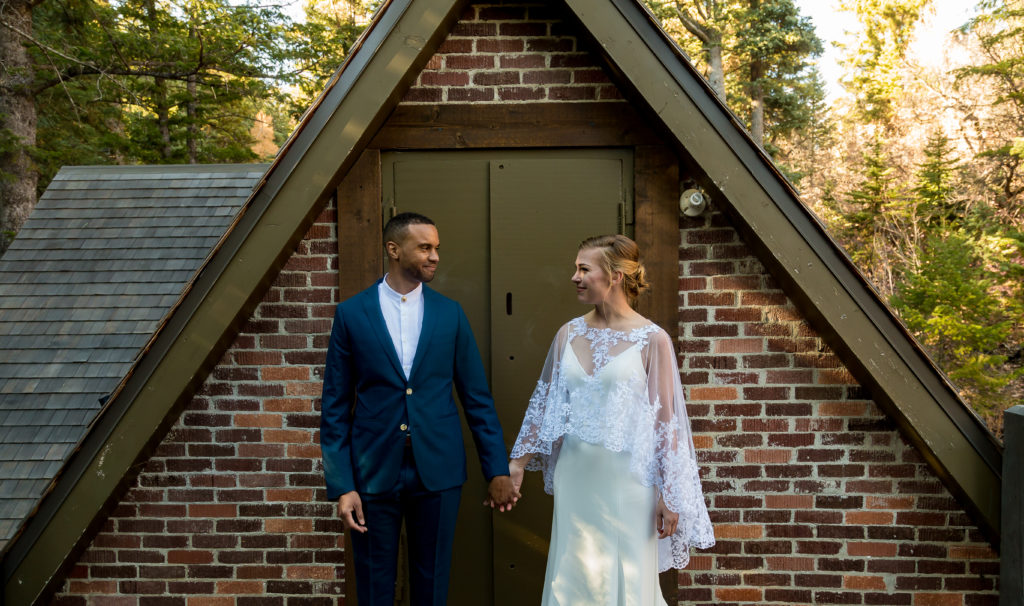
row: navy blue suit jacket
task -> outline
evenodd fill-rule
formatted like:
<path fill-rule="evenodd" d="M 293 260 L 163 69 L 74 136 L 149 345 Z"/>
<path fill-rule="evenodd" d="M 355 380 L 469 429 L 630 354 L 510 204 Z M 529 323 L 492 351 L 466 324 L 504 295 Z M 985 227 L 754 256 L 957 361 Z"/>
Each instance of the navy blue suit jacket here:
<path fill-rule="evenodd" d="M 337 305 L 326 361 L 322 396 L 321 445 L 328 497 L 335 501 L 340 495 L 353 490 L 368 494 L 381 494 L 394 489 L 402 463 L 406 432 L 399 427 L 408 425 L 416 467 L 425 488 L 436 492 L 463 484 L 467 478 L 465 450 L 453 387 L 457 391 L 477 448 L 485 478 L 509 474 L 503 437 L 480 357 L 469 323 L 460 305 L 423 285 L 424 320 L 410 376 L 406 379 L 381 311 L 378 290 L 379 281 L 373 286 Z"/>

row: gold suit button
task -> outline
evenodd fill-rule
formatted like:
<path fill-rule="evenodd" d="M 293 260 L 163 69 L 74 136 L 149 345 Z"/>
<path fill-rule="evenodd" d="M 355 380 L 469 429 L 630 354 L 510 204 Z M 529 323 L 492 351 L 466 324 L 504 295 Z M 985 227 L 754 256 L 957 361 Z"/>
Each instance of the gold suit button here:
<path fill-rule="evenodd" d="M 413 391 L 411 388 L 407 388 L 406 390 L 406 394 L 408 395 L 412 395 Z"/>
<path fill-rule="evenodd" d="M 402 296 L 401 299 L 402 302 L 406 302 L 407 300 L 408 299 L 404 296 Z"/>
<path fill-rule="evenodd" d="M 408 428 L 409 427 L 405 424 L 401 424 L 400 426 L 400 430 L 402 431 L 406 431 Z"/>

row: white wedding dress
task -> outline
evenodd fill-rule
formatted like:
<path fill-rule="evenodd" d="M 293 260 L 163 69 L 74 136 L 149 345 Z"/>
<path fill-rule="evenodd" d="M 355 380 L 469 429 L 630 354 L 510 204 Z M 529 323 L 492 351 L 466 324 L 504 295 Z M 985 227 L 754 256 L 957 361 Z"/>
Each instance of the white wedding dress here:
<path fill-rule="evenodd" d="M 658 585 L 658 572 L 687 565 L 691 546 L 706 548 L 714 544 L 713 529 L 705 506 L 671 338 L 653 323 L 627 332 L 589 327 L 583 318 L 576 318 L 557 331 L 511 456 L 535 454 L 526 469 L 543 470 L 545 490 L 554 496 L 554 512 L 542 604 L 554 606 L 658 606 L 666 604 Z M 669 509 L 680 515 L 675 535 L 658 540 L 654 513 L 660 495 Z"/>

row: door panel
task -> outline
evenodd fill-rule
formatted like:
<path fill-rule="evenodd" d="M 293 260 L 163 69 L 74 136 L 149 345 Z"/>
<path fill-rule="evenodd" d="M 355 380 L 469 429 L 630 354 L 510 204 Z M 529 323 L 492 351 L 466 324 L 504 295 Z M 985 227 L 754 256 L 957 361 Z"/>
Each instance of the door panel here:
<path fill-rule="evenodd" d="M 429 286 L 460 303 L 469 319 L 489 377 L 488 353 L 490 349 L 490 292 L 487 286 L 490 270 L 488 187 L 488 168 L 486 158 L 451 153 L 415 154 L 391 154 L 395 161 L 382 163 L 385 183 L 391 177 L 391 187 L 383 187 L 383 199 L 387 207 L 390 193 L 396 212 L 418 212 L 431 218 L 438 228 L 440 242 L 438 270 Z M 449 596 L 449 604 L 480 604 L 480 596 L 490 596 L 493 592 L 491 565 L 492 541 L 491 512 L 480 504 L 486 491 L 474 442 L 463 419 L 463 438 L 466 445 L 468 478 L 463 488 L 455 540 Z M 385 208 L 385 223 L 391 213 Z"/>
<path fill-rule="evenodd" d="M 392 212 L 417 211 L 437 222 L 441 242 L 439 270 L 430 286 L 461 303 L 469 318 L 488 374 L 508 449 L 513 445 L 529 398 L 557 328 L 566 321 L 589 310 L 577 303 L 570 280 L 578 241 L 592 235 L 628 231 L 632 218 L 632 156 L 629 150 L 603 149 L 599 150 L 444 152 L 393 152 L 382 155 L 382 192 L 386 221 Z M 472 439 L 464 424 L 469 470 L 456 533 L 449 604 L 535 604 L 540 599 L 551 521 L 551 498 L 544 494 L 540 474 L 528 473 L 522 501 L 510 514 L 493 513 L 479 505 L 487 488 L 480 474 Z"/>
<path fill-rule="evenodd" d="M 491 163 L 491 302 L 492 388 L 500 404 L 498 409 L 509 450 L 513 444 L 530 397 L 557 329 L 565 322 L 589 310 L 578 303 L 570 279 L 579 242 L 589 236 L 617 232 L 621 205 L 624 201 L 624 157 L 594 157 L 534 158 L 528 157 L 501 159 Z M 524 480 L 522 501 L 511 513 L 494 515 L 495 605 L 539 604 L 552 518 L 552 499 L 544 493 L 541 475 L 530 471 Z"/>

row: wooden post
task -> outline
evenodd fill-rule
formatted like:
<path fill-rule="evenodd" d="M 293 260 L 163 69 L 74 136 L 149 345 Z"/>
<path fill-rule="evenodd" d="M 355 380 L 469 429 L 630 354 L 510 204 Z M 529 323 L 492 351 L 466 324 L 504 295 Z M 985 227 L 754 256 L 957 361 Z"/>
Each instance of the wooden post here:
<path fill-rule="evenodd" d="M 1004 446 L 1002 482 L 1002 489 L 1000 591 L 999 606 L 1024 606 L 1024 494 L 1020 491 L 1024 483 L 1024 405 L 1017 405 L 1004 412 Z"/>

